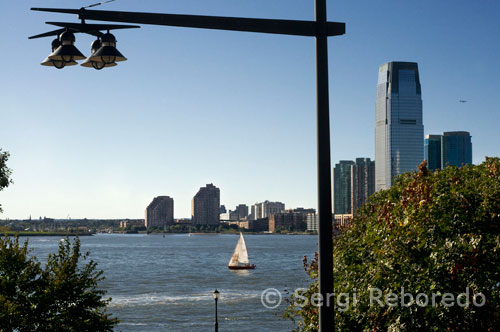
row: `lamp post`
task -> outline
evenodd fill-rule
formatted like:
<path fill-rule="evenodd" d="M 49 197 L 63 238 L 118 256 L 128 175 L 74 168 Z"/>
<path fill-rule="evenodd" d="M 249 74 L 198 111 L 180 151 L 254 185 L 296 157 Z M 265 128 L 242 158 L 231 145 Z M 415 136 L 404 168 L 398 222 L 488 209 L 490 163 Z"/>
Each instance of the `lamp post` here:
<path fill-rule="evenodd" d="M 218 300 L 220 296 L 220 294 L 217 289 L 213 292 L 213 297 L 215 301 L 215 332 L 218 332 L 218 315 L 217 308 Z"/>
<path fill-rule="evenodd" d="M 315 0 L 315 21 L 281 20 L 190 15 L 147 13 L 77 9 L 39 8 L 32 8 L 32 10 L 58 13 L 77 14 L 82 22 L 77 27 L 82 33 L 88 26 L 84 20 L 90 20 L 183 27 L 263 33 L 315 37 L 316 39 L 317 129 L 317 155 L 319 227 L 318 242 L 319 264 L 319 291 L 323 299 L 327 299 L 334 289 L 333 276 L 333 257 L 331 179 L 329 104 L 328 67 L 328 37 L 341 35 L 345 34 L 345 23 L 327 22 L 326 0 Z M 319 309 L 319 332 L 329 332 L 334 330 L 334 306 L 321 305 Z M 48 23 L 53 25 L 67 27 L 69 23 Z M 52 35 L 50 32 L 33 37 Z"/>

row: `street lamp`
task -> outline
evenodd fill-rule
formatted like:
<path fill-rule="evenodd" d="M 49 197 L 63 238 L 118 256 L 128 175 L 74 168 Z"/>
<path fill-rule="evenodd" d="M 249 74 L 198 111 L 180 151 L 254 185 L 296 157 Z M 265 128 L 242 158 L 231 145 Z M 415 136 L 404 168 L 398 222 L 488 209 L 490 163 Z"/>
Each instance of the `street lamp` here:
<path fill-rule="evenodd" d="M 116 62 L 128 60 L 116 49 L 116 39 L 114 35 L 108 32 L 101 36 L 101 46 L 95 53 L 90 56 L 90 60 L 96 62 L 101 62 L 108 66 L 112 65 L 116 65 Z"/>
<path fill-rule="evenodd" d="M 50 56 L 55 53 L 53 52 L 57 49 L 58 49 L 61 44 L 58 37 L 52 41 L 51 45 L 52 53 L 46 58 L 42 61 L 41 65 L 46 66 L 52 66 L 58 69 L 62 69 L 66 66 L 70 66 L 78 64 L 76 63 L 78 62 L 74 61 L 66 63 L 64 61 L 51 59 Z"/>
<path fill-rule="evenodd" d="M 66 65 L 71 65 L 76 64 L 74 60 L 81 60 L 86 58 L 74 45 L 76 39 L 74 35 L 71 31 L 67 30 L 60 34 L 59 38 L 60 44 L 58 48 L 54 50 L 52 54 L 48 58 L 55 61 L 62 61 Z"/>
<path fill-rule="evenodd" d="M 318 237 L 318 276 L 319 292 L 324 300 L 330 297 L 334 292 L 333 270 L 332 205 L 331 180 L 330 137 L 328 62 L 328 48 L 327 40 L 329 36 L 337 36 L 345 34 L 345 23 L 327 22 L 326 0 L 315 0 L 315 21 L 282 20 L 189 15 L 111 11 L 76 9 L 42 8 L 30 8 L 33 10 L 57 13 L 76 14 L 83 23 L 76 26 L 79 30 L 89 30 L 89 26 L 84 20 L 93 20 L 182 27 L 278 34 L 313 37 L 316 39 L 317 130 L 317 157 L 319 226 Z M 329 332 L 334 330 L 334 306 L 321 305 L 319 309 L 319 332 Z M 50 24 L 66 27 L 70 25 L 75 27 L 75 23 L 52 23 Z M 94 30 L 109 30 L 101 25 L 101 29 L 94 26 Z M 48 33 L 31 37 L 35 38 L 51 35 Z"/>
<path fill-rule="evenodd" d="M 86 67 L 93 68 L 97 70 L 100 70 L 106 67 L 110 67 L 118 65 L 115 63 L 109 64 L 105 64 L 104 62 L 93 60 L 93 56 L 101 47 L 101 41 L 98 37 L 98 39 L 94 40 L 91 45 L 91 54 L 81 65 L 81 66 Z"/>
<path fill-rule="evenodd" d="M 220 294 L 218 290 L 216 289 L 212 294 L 215 301 L 215 332 L 218 332 L 218 315 L 217 308 L 218 300 L 220 296 Z"/>

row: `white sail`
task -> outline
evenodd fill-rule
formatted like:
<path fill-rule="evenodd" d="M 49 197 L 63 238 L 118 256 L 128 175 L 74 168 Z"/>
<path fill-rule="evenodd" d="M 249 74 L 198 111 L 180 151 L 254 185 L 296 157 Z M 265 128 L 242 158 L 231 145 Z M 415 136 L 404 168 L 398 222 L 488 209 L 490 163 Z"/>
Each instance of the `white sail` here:
<path fill-rule="evenodd" d="M 242 233 L 240 233 L 240 237 L 237 244 L 232 256 L 228 265 L 231 266 L 235 266 L 248 265 L 249 263 L 248 254 L 244 239 Z"/>

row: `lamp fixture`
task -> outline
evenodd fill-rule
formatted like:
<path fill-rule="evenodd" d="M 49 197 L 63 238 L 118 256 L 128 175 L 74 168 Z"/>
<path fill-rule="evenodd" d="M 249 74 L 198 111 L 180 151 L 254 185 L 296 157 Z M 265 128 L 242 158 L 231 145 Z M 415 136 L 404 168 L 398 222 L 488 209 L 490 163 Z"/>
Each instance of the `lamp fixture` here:
<path fill-rule="evenodd" d="M 62 69 L 66 66 L 76 65 L 77 63 L 76 61 L 72 61 L 67 63 L 61 60 L 54 60 L 49 58 L 54 52 L 61 44 L 58 38 L 57 38 L 52 41 L 51 47 L 52 51 L 52 52 L 49 56 L 42 61 L 41 65 L 46 66 L 52 66 L 58 69 Z"/>
<path fill-rule="evenodd" d="M 110 33 L 110 30 L 140 28 L 140 26 L 134 25 L 110 24 L 87 24 L 83 18 L 80 23 L 60 22 L 47 22 L 45 23 L 59 27 L 59 29 L 43 33 L 29 37 L 29 39 L 33 39 L 51 36 L 59 36 L 52 43 L 52 53 L 40 64 L 46 66 L 52 66 L 61 69 L 67 66 L 77 65 L 77 60 L 85 60 L 81 65 L 85 67 L 90 67 L 99 70 L 104 68 L 117 66 L 116 62 L 128 60 L 116 49 L 116 37 Z M 76 39 L 74 34 L 82 33 L 98 37 L 91 45 L 91 54 L 87 59 L 74 45 Z M 80 11 L 85 10 L 83 7 Z M 107 30 L 107 33 L 102 32 Z"/>
<path fill-rule="evenodd" d="M 128 60 L 117 50 L 116 45 L 116 40 L 115 36 L 108 31 L 107 33 L 101 36 L 101 47 L 91 56 L 88 58 L 92 61 L 105 63 L 103 64 L 107 65 L 116 64 L 116 62 Z"/>
<path fill-rule="evenodd" d="M 74 34 L 71 31 L 67 30 L 60 34 L 59 38 L 60 46 L 56 49 L 53 52 L 48 58 L 55 61 L 61 61 L 65 63 L 65 65 L 69 65 L 71 63 L 76 64 L 74 60 L 82 60 L 86 57 L 74 46 L 75 38 Z"/>
<path fill-rule="evenodd" d="M 93 57 L 97 51 L 101 48 L 102 44 L 99 38 L 92 42 L 91 47 L 91 55 L 80 65 L 82 66 L 97 69 L 95 70 L 100 70 L 104 68 L 116 66 L 117 65 L 115 62 L 111 63 L 105 63 L 94 58 Z"/>

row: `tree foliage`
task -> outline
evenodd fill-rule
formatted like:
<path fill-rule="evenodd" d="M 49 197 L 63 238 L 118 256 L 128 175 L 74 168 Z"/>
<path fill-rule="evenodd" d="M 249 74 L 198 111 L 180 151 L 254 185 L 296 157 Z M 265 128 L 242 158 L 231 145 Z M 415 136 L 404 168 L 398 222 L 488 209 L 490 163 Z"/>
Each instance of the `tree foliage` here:
<path fill-rule="evenodd" d="M 8 187 L 11 182 L 10 178 L 11 172 L 11 171 L 7 166 L 7 161 L 9 157 L 9 153 L 7 152 L 2 152 L 2 149 L 0 149 L 0 190 L 1 192 L 4 188 Z M 0 204 L 0 213 L 2 212 L 2 208 Z"/>
<path fill-rule="evenodd" d="M 417 171 L 405 174 L 399 177 L 391 189 L 376 193 L 357 213 L 351 227 L 344 232 L 334 244 L 334 286 L 337 297 L 340 293 L 356 294 L 357 301 L 351 301 L 344 311 L 335 308 L 335 324 L 338 331 L 497 331 L 500 324 L 500 158 L 488 158 L 479 166 L 449 167 L 441 171 L 429 172 L 424 162 Z M 378 288 L 386 295 L 391 293 L 400 294 L 402 286 L 405 292 L 414 295 L 424 293 L 430 298 L 432 294 L 442 295 L 449 292 L 462 302 L 469 300 L 470 306 L 445 306 L 437 296 L 436 305 L 380 305 L 376 302 L 370 304 L 370 289 Z M 296 296 L 291 296 L 286 315 L 297 321 L 297 331 L 318 331 L 318 309 L 311 305 L 301 307 L 295 304 Z M 305 296 L 309 297 L 317 291 L 317 260 L 305 264 L 308 273 L 313 280 Z M 487 302 L 482 306 L 473 305 L 473 294 L 483 293 Z M 459 297 L 468 287 L 471 292 L 466 296 Z"/>
<path fill-rule="evenodd" d="M 0 242 L 0 331 L 5 332 L 44 331 L 78 332 L 83 331 L 112 331 L 117 320 L 106 313 L 105 307 L 111 299 L 102 299 L 106 292 L 98 288 L 98 283 L 103 280 L 103 272 L 97 269 L 96 263 L 90 259 L 85 265 L 82 261 L 88 260 L 88 253 L 84 254 L 80 253 L 80 242 L 77 237 L 71 246 L 69 239 L 63 240 L 59 243 L 58 253 L 50 254 L 44 269 L 35 257 L 30 256 L 27 240 L 22 246 L 17 238 L 13 239 L 5 236 Z"/>

